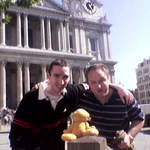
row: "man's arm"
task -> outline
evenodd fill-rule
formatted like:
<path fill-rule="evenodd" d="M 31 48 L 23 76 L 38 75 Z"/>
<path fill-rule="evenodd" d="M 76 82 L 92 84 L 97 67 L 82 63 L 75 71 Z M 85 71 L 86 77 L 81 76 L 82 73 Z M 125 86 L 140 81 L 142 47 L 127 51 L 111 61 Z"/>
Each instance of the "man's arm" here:
<path fill-rule="evenodd" d="M 128 134 L 132 136 L 134 138 L 137 134 L 138 133 L 140 132 L 144 125 L 144 121 L 145 123 L 144 119 L 143 121 L 133 121 L 131 124 L 131 128 L 128 132 Z"/>
<path fill-rule="evenodd" d="M 141 130 L 144 125 L 144 121 L 133 121 L 131 125 L 133 127 L 127 132 L 129 133 L 124 132 L 124 136 L 123 141 L 119 144 L 118 145 L 119 148 L 122 149 L 126 149 L 130 147 L 131 149 L 135 147 L 134 146 L 133 142 L 134 138 Z"/>
<path fill-rule="evenodd" d="M 117 89 L 119 95 L 124 104 L 130 104 L 134 101 L 134 97 L 132 93 L 124 87 L 123 86 L 118 84 L 110 83 L 110 86 L 116 89 Z"/>
<path fill-rule="evenodd" d="M 126 134 L 122 142 L 120 142 L 122 143 L 117 146 L 122 149 L 125 148 L 132 146 L 133 146 L 133 142 L 134 138 L 141 130 L 144 125 L 144 118 L 145 118 L 144 114 L 136 100 L 134 100 L 132 104 L 128 105 L 127 104 L 128 114 L 128 120 L 129 120 L 131 124 L 129 130 Z"/>

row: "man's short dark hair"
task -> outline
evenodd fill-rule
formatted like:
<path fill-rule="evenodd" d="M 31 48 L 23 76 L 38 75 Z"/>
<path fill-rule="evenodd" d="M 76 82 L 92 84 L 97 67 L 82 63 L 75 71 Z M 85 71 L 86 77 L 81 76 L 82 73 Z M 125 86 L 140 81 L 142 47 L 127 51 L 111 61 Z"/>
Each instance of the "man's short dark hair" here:
<path fill-rule="evenodd" d="M 55 59 L 55 60 L 51 62 L 51 64 L 47 67 L 47 71 L 49 74 L 52 70 L 54 65 L 55 66 L 68 67 L 69 67 L 69 65 L 67 61 L 63 59 Z"/>

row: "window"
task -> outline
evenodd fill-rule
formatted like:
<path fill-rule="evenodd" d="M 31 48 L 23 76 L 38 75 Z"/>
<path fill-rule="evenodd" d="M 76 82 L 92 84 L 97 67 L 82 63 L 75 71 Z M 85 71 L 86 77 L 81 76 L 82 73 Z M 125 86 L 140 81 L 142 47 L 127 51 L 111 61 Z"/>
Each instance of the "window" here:
<path fill-rule="evenodd" d="M 148 73 L 149 72 L 149 68 L 147 67 L 148 68 L 144 68 L 143 71 L 144 73 Z"/>
<path fill-rule="evenodd" d="M 96 39 L 90 38 L 90 45 L 91 51 L 94 51 L 95 53 L 96 49 Z"/>
<path fill-rule="evenodd" d="M 71 34 L 69 38 L 70 42 L 70 48 L 73 49 L 73 38 Z"/>

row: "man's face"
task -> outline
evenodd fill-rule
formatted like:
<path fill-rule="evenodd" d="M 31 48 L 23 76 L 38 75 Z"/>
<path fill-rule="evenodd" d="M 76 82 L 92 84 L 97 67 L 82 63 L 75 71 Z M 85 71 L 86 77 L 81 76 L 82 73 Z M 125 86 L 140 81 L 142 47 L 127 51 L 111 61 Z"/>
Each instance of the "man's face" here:
<path fill-rule="evenodd" d="M 53 67 L 50 73 L 48 73 L 49 85 L 50 88 L 49 89 L 51 93 L 51 94 L 58 95 L 62 92 L 69 82 L 70 78 L 70 72 L 69 67 L 63 67 L 57 65 L 53 66 Z"/>
<path fill-rule="evenodd" d="M 91 90 L 94 94 L 95 96 L 99 98 L 107 96 L 109 92 L 109 82 L 110 84 L 109 80 L 104 72 L 99 69 L 95 69 L 97 70 L 91 70 L 88 74 L 88 83 Z"/>

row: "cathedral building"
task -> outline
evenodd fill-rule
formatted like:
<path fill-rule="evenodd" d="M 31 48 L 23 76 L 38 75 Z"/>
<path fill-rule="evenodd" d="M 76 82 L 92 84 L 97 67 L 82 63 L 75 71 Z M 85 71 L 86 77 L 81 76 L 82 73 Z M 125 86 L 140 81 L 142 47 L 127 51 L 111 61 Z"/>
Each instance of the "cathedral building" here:
<path fill-rule="evenodd" d="M 103 13 L 103 5 L 99 2 L 95 0 L 62 0 L 62 4 L 59 4 L 52 0 L 41 0 L 40 2 L 32 6 L 32 8 L 26 8 L 18 7 L 15 3 L 5 12 L 1 10 L 1 19 L 7 15 L 11 16 L 12 18 L 11 22 L 7 24 L 1 22 L 0 25 L 0 108 L 6 107 L 11 108 L 16 108 L 25 93 L 30 90 L 35 83 L 42 81 L 46 79 L 46 68 L 55 58 L 63 58 L 67 60 L 71 67 L 71 83 L 79 83 L 85 81 L 84 72 L 86 67 L 95 63 L 104 63 L 109 67 L 111 75 L 112 82 L 114 82 L 114 66 L 117 62 L 112 59 L 109 42 L 110 28 L 111 26 Z"/>
<path fill-rule="evenodd" d="M 138 97 L 140 101 L 138 101 L 142 104 L 150 104 L 150 56 L 148 59 L 144 59 L 141 63 L 138 64 L 136 71 L 137 85 Z"/>

